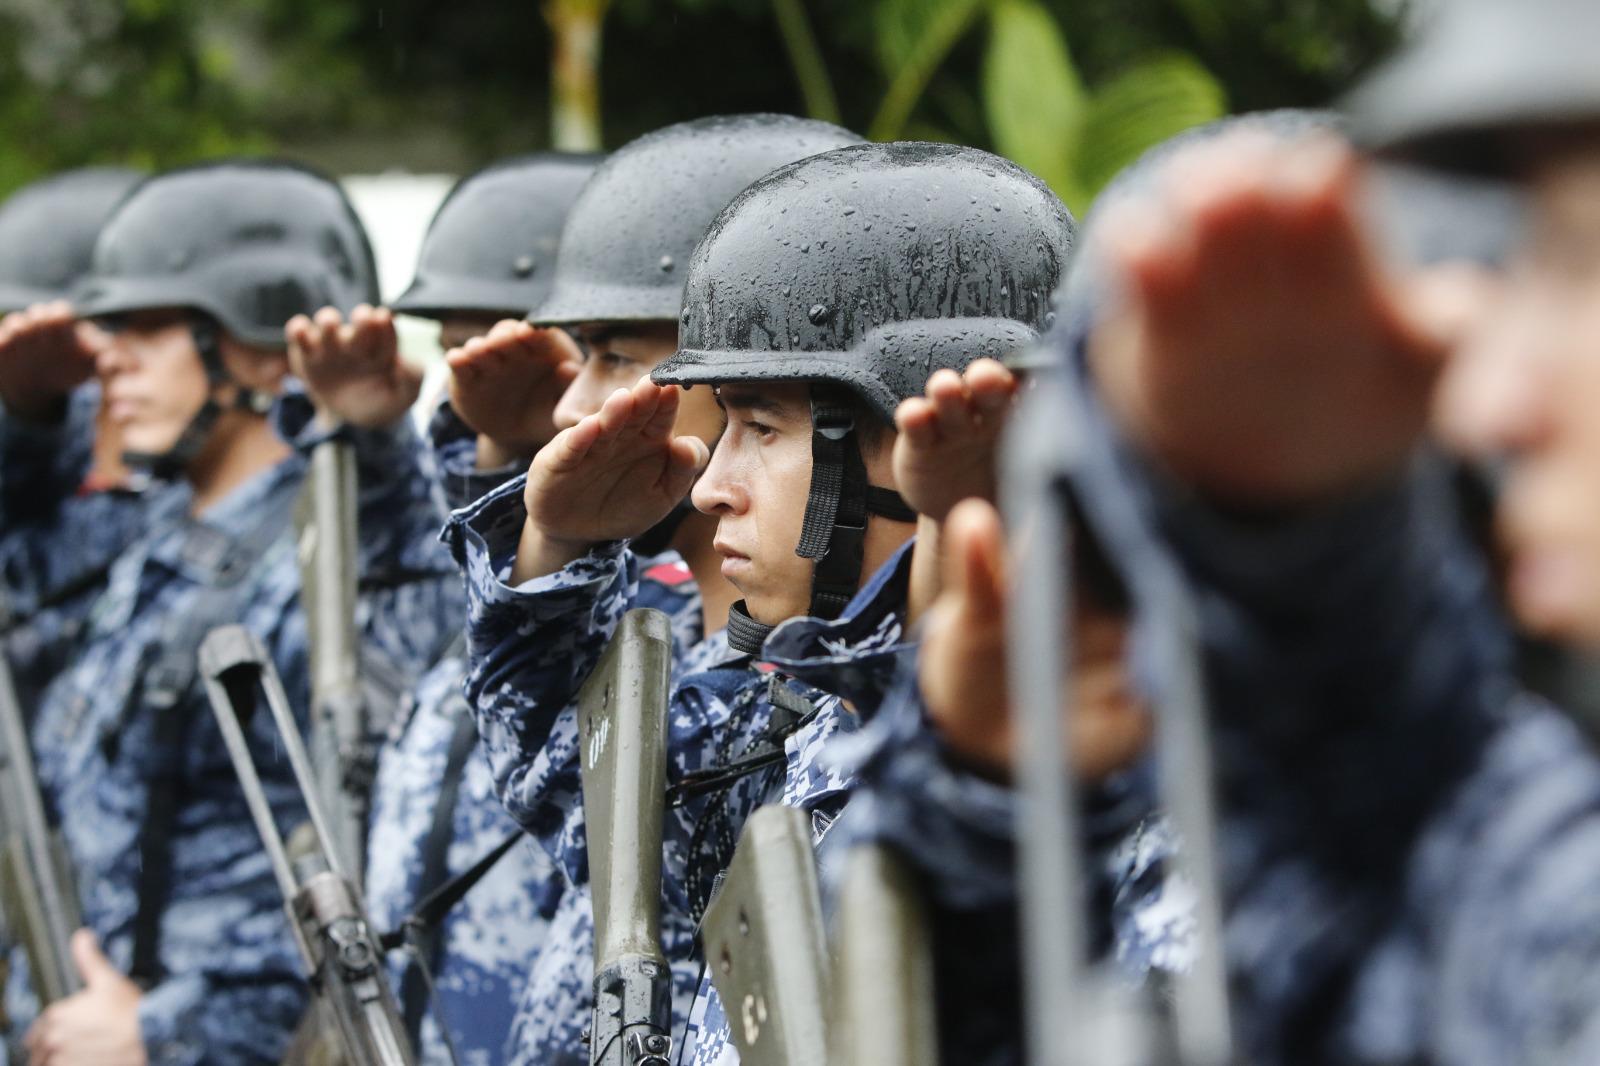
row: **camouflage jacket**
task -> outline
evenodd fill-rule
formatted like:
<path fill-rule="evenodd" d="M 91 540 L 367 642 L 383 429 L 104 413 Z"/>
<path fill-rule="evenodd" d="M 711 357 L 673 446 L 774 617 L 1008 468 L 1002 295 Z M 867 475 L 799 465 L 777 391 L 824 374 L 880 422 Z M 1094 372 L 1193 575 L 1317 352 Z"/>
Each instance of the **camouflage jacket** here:
<path fill-rule="evenodd" d="M 680 561 L 640 560 L 623 544 L 605 545 L 560 571 L 513 588 L 504 582 L 526 518 L 521 499 L 526 480 L 518 477 L 452 517 L 444 535 L 468 579 L 468 692 L 500 797 L 513 818 L 535 836 L 562 873 L 564 889 L 513 1026 L 510 1061 L 542 1064 L 587 1063 L 588 1051 L 581 1039 L 592 1007 L 593 942 L 574 700 L 624 612 L 635 607 L 655 607 L 673 618 L 674 668 L 678 675 L 712 676 L 725 692 L 748 673 L 743 668 L 702 670 L 702 665 L 730 658 L 720 636 L 702 641 L 698 595 Z M 685 1018 L 700 975 L 692 963 L 693 922 L 673 920 L 671 911 L 663 915 L 663 937 L 674 966 L 675 1017 Z M 693 829 L 678 818 L 668 818 L 686 849 Z M 672 733 L 696 722 L 673 715 Z M 710 730 L 701 725 L 698 732 L 703 744 Z"/>
<path fill-rule="evenodd" d="M 903 624 L 914 542 L 908 542 L 873 575 L 836 621 L 802 617 L 782 624 L 768 637 L 761 656 L 784 674 L 830 696 L 816 701 L 816 713 L 791 735 L 781 791 L 770 800 L 805 810 L 811 814 L 812 839 L 824 883 L 832 880 L 849 844 L 849 833 L 839 832 L 854 818 L 854 792 L 858 785 L 851 770 L 829 755 L 857 736 L 863 719 L 870 720 L 912 666 L 914 647 Z M 690 1018 L 694 1066 L 732 1066 L 739 1061 L 723 1004 L 708 974 L 703 979 Z"/>
<path fill-rule="evenodd" d="M 91 605 L 105 585 L 111 564 L 142 530 L 143 501 L 135 493 L 87 489 L 84 484 L 90 464 L 99 389 L 89 385 L 72 394 L 65 420 L 57 424 L 34 424 L 0 413 L 0 644 L 11 667 L 22 707 L 34 708 L 47 683 L 65 665 L 82 634 Z"/>
<path fill-rule="evenodd" d="M 305 470 L 304 452 L 321 439 L 303 395 L 286 396 L 277 409 L 278 427 L 300 449 L 192 519 L 187 489 L 166 490 L 148 502 L 144 534 L 114 565 L 70 670 L 52 683 L 35 725 L 35 748 L 46 799 L 62 828 L 86 920 L 115 964 L 127 970 L 132 960 L 145 810 L 157 781 L 171 780 L 178 808 L 168 842 L 172 875 L 159 921 L 158 978 L 140 1002 L 140 1021 L 151 1062 L 162 1064 L 276 1062 L 304 1005 L 305 985 L 267 861 L 193 668 L 193 651 L 211 625 L 240 621 L 263 639 L 298 711 L 309 703 L 308 648 L 290 513 Z M 416 437 L 404 423 L 394 432 L 354 432 L 361 488 L 361 627 L 368 643 L 399 671 L 414 670 L 436 656 L 456 592 L 454 582 L 416 577 L 438 571 L 439 558 L 418 531 L 438 521 L 417 461 Z M 301 803 L 266 716 L 257 715 L 250 734 L 269 799 L 284 829 L 302 819 Z M 13 951 L 7 1013 L 23 1027 L 33 1014 L 21 954 Z"/>
<path fill-rule="evenodd" d="M 1553 708 L 1522 693 L 1512 674 L 1510 641 L 1484 561 L 1468 542 L 1440 466 L 1427 456 L 1363 496 L 1272 522 L 1234 520 L 1164 480 L 1125 445 L 1102 410 L 1088 405 L 1089 445 L 1139 493 L 1143 517 L 1172 547 L 1192 587 L 1198 611 L 1217 764 L 1225 946 L 1242 1059 L 1267 1066 L 1402 1063 L 1473 1066 L 1501 1063 L 1579 1064 L 1600 1061 L 1600 766 L 1578 729 Z M 1086 375 L 1079 347 L 1072 371 Z"/>

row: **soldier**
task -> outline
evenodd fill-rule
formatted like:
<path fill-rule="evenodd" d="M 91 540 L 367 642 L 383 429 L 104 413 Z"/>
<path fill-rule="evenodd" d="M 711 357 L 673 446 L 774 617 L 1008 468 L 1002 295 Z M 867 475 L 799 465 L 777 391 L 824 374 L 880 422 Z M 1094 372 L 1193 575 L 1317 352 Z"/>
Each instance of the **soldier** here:
<path fill-rule="evenodd" d="M 1508 636 L 1482 560 L 1464 539 L 1437 463 L 1419 450 L 1437 375 L 1461 322 L 1440 316 L 1410 275 L 1379 258 L 1357 214 L 1362 172 L 1349 145 L 1304 127 L 1275 130 L 1257 120 L 1171 155 L 1148 183 L 1099 216 L 1096 232 L 1115 294 L 1077 308 L 1079 327 L 1063 344 L 1093 379 L 1111 438 L 1195 587 L 1204 634 L 1221 796 L 1226 949 L 1242 1051 L 1254 1062 L 1588 1062 L 1595 1058 L 1600 946 L 1596 931 L 1600 769 L 1571 723 L 1515 685 Z M 1488 16 L 1494 54 L 1527 56 L 1524 72 L 1546 102 L 1546 47 L 1516 53 L 1503 29 L 1542 23 L 1536 10 L 1503 17 L 1466 3 L 1441 23 L 1442 40 Z M 1488 309 L 1490 337 L 1510 323 L 1541 323 L 1559 304 Z M 1514 578 L 1513 593 L 1530 622 L 1546 600 Z M 1563 251 L 1547 262 L 1572 264 L 1571 223 L 1546 230 Z M 1527 483 L 1512 482 L 1507 527 L 1526 516 Z M 1583 36 L 1569 22 L 1551 39 L 1556 45 Z M 1500 355 L 1530 358 L 1529 335 Z M 1556 447 L 1529 452 L 1559 470 Z M 1528 441 L 1557 439 L 1546 420 Z M 1568 279 L 1530 295 L 1568 294 Z"/>
<path fill-rule="evenodd" d="M 468 873 L 517 830 L 496 796 L 488 764 L 477 750 L 477 728 L 462 691 L 467 667 L 460 641 L 421 679 L 380 754 L 373 799 L 366 892 L 367 911 L 379 929 L 406 930 L 409 951 L 391 954 L 390 969 L 405 1022 L 423 1062 L 449 1062 L 451 1047 L 462 1066 L 501 1062 L 525 975 L 537 953 L 559 895 L 559 877 L 544 850 L 524 844 L 513 846 L 478 879 Z M 450 353 L 451 391 L 429 423 L 434 475 L 449 509 L 465 505 L 523 471 L 539 445 L 554 435 L 551 401 L 538 402 L 568 379 L 560 371 L 577 362 L 577 349 L 555 333 L 542 352 L 493 357 L 458 349 L 503 319 L 538 305 L 550 291 L 556 247 L 567 211 L 597 162 L 594 157 L 542 153 L 503 161 L 462 179 L 430 224 L 413 284 L 392 306 L 400 312 L 438 320 Z M 448 884 L 467 891 L 456 904 L 417 927 L 405 926 L 418 905 Z M 430 974 L 438 1011 L 427 1011 Z"/>
<path fill-rule="evenodd" d="M 298 368 L 323 409 L 315 415 L 304 395 L 273 400 L 290 370 L 282 331 L 289 316 L 330 303 L 349 308 L 371 297 L 375 278 L 365 234 L 336 184 L 287 163 L 223 162 L 176 171 L 146 181 L 125 199 L 97 241 L 93 270 L 77 295 L 76 311 L 114 334 L 95 358 L 109 410 L 133 461 L 159 480 L 145 498 L 142 535 L 114 564 L 70 669 L 50 685 L 34 731 L 39 774 L 78 881 L 85 924 L 73 946 L 86 988 L 38 1014 L 23 1040 L 30 1063 L 240 1063 L 277 1061 L 305 1002 L 304 981 L 270 872 L 195 675 L 195 648 L 212 625 L 240 621 L 263 638 L 299 707 L 307 702 L 307 648 L 290 511 L 305 468 L 304 454 L 342 418 L 358 452 L 364 516 L 385 534 L 363 538 L 363 573 L 379 576 L 415 569 L 416 527 L 435 519 L 404 412 L 415 397 L 416 379 L 370 374 L 365 364 L 303 358 Z M 362 627 L 393 663 L 424 662 L 436 653 L 449 593 L 439 584 L 380 582 L 366 597 Z M 258 715 L 251 732 L 271 802 L 284 828 L 304 816 L 287 767 L 276 761 L 270 722 Z M 24 1023 L 35 1014 L 14 952 L 8 1014 Z"/>
<path fill-rule="evenodd" d="M 781 163 L 856 140 L 851 133 L 825 124 L 772 115 L 718 117 L 675 125 L 642 137 L 613 153 L 583 190 L 563 229 L 552 291 L 523 324 L 506 323 L 448 356 L 455 363 L 537 352 L 556 327 L 574 329 L 583 351 L 581 366 L 555 406 L 556 428 L 570 428 L 598 412 L 612 390 L 632 386 L 675 349 L 685 270 L 693 248 L 716 215 L 743 187 Z M 531 727 L 549 732 L 531 743 L 522 723 L 478 717 L 504 802 L 515 818 L 537 835 L 562 868 L 562 898 L 528 985 L 513 1033 L 511 1059 L 518 1062 L 588 1062 L 582 1038 L 591 1001 L 593 926 L 571 712 L 555 705 Z M 711 550 L 712 526 L 686 506 L 676 506 L 633 547 L 628 560 L 629 605 L 661 608 L 673 621 L 675 674 L 693 673 L 729 657 L 722 621 L 735 594 L 719 572 L 720 558 Z M 470 513 L 492 515 L 514 537 L 522 525 L 523 478 L 483 498 Z M 711 444 L 720 428 L 720 416 L 708 395 L 678 411 L 675 430 Z M 679 1014 L 687 1013 L 698 971 L 677 975 Z M 510 775 L 540 774 L 553 757 L 552 774 L 525 788 L 506 790 Z M 611 630 L 561 636 L 591 641 L 596 655 Z M 520 703 L 526 697 L 511 686 L 503 697 Z M 448 535 L 459 544 L 460 515 Z"/>
<path fill-rule="evenodd" d="M 0 573 L 6 601 L 0 628 L 23 706 L 32 707 L 47 681 L 59 670 L 109 565 L 138 531 L 137 504 L 102 479 L 64 485 L 54 479 L 83 478 L 85 452 L 95 451 L 95 467 L 114 463 L 115 436 L 96 423 L 99 399 L 93 388 L 73 389 L 93 374 L 93 350 L 105 338 L 74 321 L 66 304 L 77 281 L 88 270 L 96 235 L 116 204 L 140 178 L 136 172 L 112 168 L 93 168 L 67 172 L 23 188 L 0 205 L 0 343 L 0 400 L 5 406 L 0 455 L 12 460 L 0 472 Z M 63 399 L 73 394 L 64 434 L 40 425 L 60 420 Z M 58 549 L 64 536 L 76 540 L 82 549 L 68 554 Z M 17 351 L 22 343 L 52 350 L 34 355 Z M 28 380 L 39 373 L 57 377 L 51 382 Z"/>
<path fill-rule="evenodd" d="M 820 837 L 843 805 L 849 784 L 815 762 L 824 741 L 855 724 L 837 696 L 752 667 L 771 626 L 812 613 L 839 621 L 807 648 L 817 674 L 859 663 L 865 692 L 891 674 L 902 646 L 914 516 L 888 485 L 893 403 L 924 384 L 930 370 L 1024 344 L 1043 320 L 1071 236 L 1067 212 L 1034 178 L 986 153 L 922 145 L 843 148 L 779 169 L 740 195 L 708 232 L 689 267 L 679 353 L 656 370 L 664 382 L 620 390 L 539 453 L 518 501 L 505 496 L 457 517 L 449 532 L 472 582 L 473 698 L 484 726 L 537 738 L 571 717 L 568 705 L 618 617 L 633 603 L 627 540 L 673 509 L 693 482 L 695 508 L 715 518 L 723 571 L 745 597 L 730 613 L 728 655 L 708 669 L 678 673 L 669 710 L 668 772 L 671 805 L 663 845 L 663 941 L 679 993 L 674 1021 L 685 1026 L 682 990 L 703 982 L 693 931 L 748 812 L 771 794 L 810 812 Z M 578 774 L 572 740 L 513 767 L 506 799 L 536 822 L 571 802 Z M 699 439 L 674 434 L 680 383 L 718 384 L 727 423 L 710 463 Z M 714 994 L 704 985 L 689 1025 L 717 1030 L 701 1043 L 692 1030 L 681 1052 L 716 1057 L 729 1051 Z M 489 560 L 511 561 L 513 589 L 494 580 Z M 548 635 L 548 643 L 505 639 L 518 630 Z M 898 270 L 924 281 L 885 286 Z M 839 616 L 860 592 L 862 609 Z"/>

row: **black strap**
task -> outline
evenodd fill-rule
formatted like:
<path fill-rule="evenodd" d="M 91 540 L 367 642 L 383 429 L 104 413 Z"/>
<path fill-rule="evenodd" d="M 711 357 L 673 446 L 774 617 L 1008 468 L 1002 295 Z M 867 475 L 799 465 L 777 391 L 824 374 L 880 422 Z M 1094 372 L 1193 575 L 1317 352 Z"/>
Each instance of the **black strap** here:
<path fill-rule="evenodd" d="M 868 515 L 872 513 L 898 522 L 914 522 L 917 516 L 893 490 L 870 485 L 860 448 L 853 406 L 848 395 L 836 388 L 818 385 L 812 387 L 812 475 L 801 535 L 796 554 L 815 561 L 810 608 L 812 616 L 826 619 L 837 618 L 857 592 L 861 582 Z"/>
<path fill-rule="evenodd" d="M 786 756 L 785 745 L 786 739 L 815 717 L 817 710 L 809 698 L 791 688 L 779 673 L 769 675 L 767 696 L 772 709 L 772 717 L 768 727 L 752 746 L 753 752 L 723 766 L 687 774 L 667 790 L 667 805 L 673 807 L 679 806 L 691 799 L 718 791 L 744 777 L 785 760 Z"/>
<path fill-rule="evenodd" d="M 754 620 L 748 613 L 745 601 L 741 599 L 730 606 L 726 628 L 727 641 L 732 650 L 745 654 L 754 656 L 760 654 L 767 638 L 774 628 Z"/>
<path fill-rule="evenodd" d="M 448 853 L 454 837 L 454 818 L 467 761 L 476 747 L 478 736 L 474 717 L 463 707 L 457 719 L 431 824 L 422 849 L 422 866 L 417 895 L 424 899 L 448 882 Z M 421 1026 L 427 1011 L 429 996 L 428 975 L 433 971 L 443 947 L 443 926 L 439 923 L 417 933 L 412 940 L 413 952 L 402 978 L 400 993 L 404 1024 L 414 1047 L 420 1047 Z"/>
<path fill-rule="evenodd" d="M 159 763 L 156 775 L 149 783 L 146 809 L 138 841 L 140 861 L 137 911 L 134 919 L 132 960 L 128 976 L 145 989 L 159 983 L 163 975 L 159 957 L 161 919 L 171 893 L 172 867 L 172 842 L 181 792 L 184 744 L 196 717 L 195 701 L 182 699 L 188 687 L 186 683 L 181 690 L 165 689 L 157 698 L 147 698 L 144 705 L 156 714 L 153 737 Z"/>
<path fill-rule="evenodd" d="M 513 831 L 471 867 L 451 879 L 422 900 L 398 928 L 382 934 L 379 939 L 381 947 L 386 951 L 417 942 L 422 932 L 439 925 L 448 914 L 494 867 L 524 835 L 521 829 Z"/>

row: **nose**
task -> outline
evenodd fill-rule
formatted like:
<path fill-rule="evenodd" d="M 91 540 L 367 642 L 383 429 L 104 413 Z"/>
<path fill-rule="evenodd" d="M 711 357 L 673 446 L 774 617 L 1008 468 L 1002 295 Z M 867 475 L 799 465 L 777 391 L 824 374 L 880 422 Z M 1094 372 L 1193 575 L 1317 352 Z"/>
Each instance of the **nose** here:
<path fill-rule="evenodd" d="M 100 341 L 95 353 L 96 373 L 103 378 L 121 372 L 125 372 L 137 365 L 138 360 L 131 347 L 130 331 L 121 331 L 114 333 L 97 330 Z"/>
<path fill-rule="evenodd" d="M 596 367 L 597 360 L 591 359 L 584 363 L 578 374 L 563 392 L 554 410 L 553 417 L 557 430 L 564 430 L 576 425 L 584 417 L 599 411 L 610 392 Z"/>
<path fill-rule="evenodd" d="M 713 449 L 708 466 L 694 484 L 690 497 L 692 505 L 699 511 L 709 515 L 742 514 L 748 509 L 748 494 L 733 469 L 730 449 L 721 442 Z"/>
<path fill-rule="evenodd" d="M 1554 367 L 1549 338 L 1540 336 L 1542 316 L 1507 306 L 1502 313 L 1492 317 L 1454 354 L 1439 385 L 1436 412 L 1437 429 L 1450 446 L 1470 456 L 1485 457 L 1515 453 L 1536 445 L 1549 426 Z"/>

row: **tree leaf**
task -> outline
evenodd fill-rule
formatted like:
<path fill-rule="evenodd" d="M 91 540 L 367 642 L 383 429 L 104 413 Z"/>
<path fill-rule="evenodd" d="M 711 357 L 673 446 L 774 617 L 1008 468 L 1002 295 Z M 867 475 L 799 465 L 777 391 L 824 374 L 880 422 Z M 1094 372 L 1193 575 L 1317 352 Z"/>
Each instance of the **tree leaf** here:
<path fill-rule="evenodd" d="M 899 137 L 928 82 L 951 50 L 975 20 L 995 0 L 883 0 L 878 19 L 879 53 L 892 80 L 868 129 L 868 136 L 875 140 L 891 140 Z"/>
<path fill-rule="evenodd" d="M 1130 68 L 1099 89 L 1090 99 L 1075 175 L 1085 194 L 1091 196 L 1147 149 L 1187 129 L 1217 119 L 1228 111 L 1224 91 L 1216 79 L 1194 59 L 1178 52 L 1149 59 Z"/>
<path fill-rule="evenodd" d="M 989 126 L 997 151 L 1044 179 L 1070 207 L 1080 200 L 1076 160 L 1079 143 L 1087 119 L 1088 99 L 1055 18 L 1036 0 L 998 0 L 991 13 L 989 42 L 983 64 L 983 98 Z"/>

